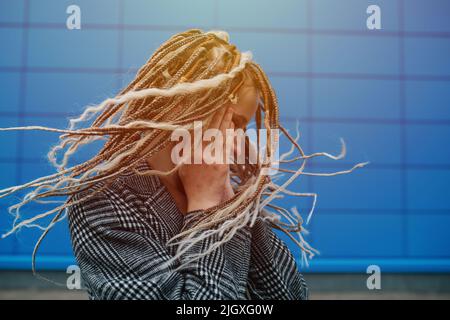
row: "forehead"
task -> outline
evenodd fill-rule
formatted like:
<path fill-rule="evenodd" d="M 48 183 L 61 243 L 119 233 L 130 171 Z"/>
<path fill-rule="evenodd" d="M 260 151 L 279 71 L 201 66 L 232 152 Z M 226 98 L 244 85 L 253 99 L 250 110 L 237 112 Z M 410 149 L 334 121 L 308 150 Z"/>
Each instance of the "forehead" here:
<path fill-rule="evenodd" d="M 239 99 L 241 100 L 254 102 L 259 96 L 259 92 L 253 79 L 247 72 L 244 72 L 244 80 L 241 87 L 240 87 L 238 91 Z"/>
<path fill-rule="evenodd" d="M 239 126 L 244 126 L 250 121 L 257 109 L 259 96 L 259 91 L 252 77 L 244 72 L 244 77 L 243 82 L 237 93 L 238 97 L 238 103 L 234 106 L 235 112 L 233 117 L 233 121 Z"/>
<path fill-rule="evenodd" d="M 252 76 L 248 70 L 244 70 L 243 75 L 243 83 L 242 87 L 252 87 L 256 88 L 256 85 L 254 80 Z"/>

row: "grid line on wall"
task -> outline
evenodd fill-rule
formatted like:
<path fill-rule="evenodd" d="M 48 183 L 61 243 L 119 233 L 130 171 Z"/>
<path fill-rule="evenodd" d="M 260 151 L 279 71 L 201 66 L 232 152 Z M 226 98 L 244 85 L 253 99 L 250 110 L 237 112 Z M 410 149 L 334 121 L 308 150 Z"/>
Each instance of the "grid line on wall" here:
<path fill-rule="evenodd" d="M 333 36 L 358 36 L 381 37 L 392 37 L 396 38 L 400 37 L 411 38 L 450 38 L 450 32 L 442 31 L 396 31 L 378 30 L 376 33 L 365 30 L 337 29 L 320 29 L 298 28 L 276 28 L 254 27 L 239 27 L 222 25 L 222 27 L 231 32 L 242 33 L 255 33 L 296 34 L 328 35 Z M 111 24 L 83 23 L 83 28 L 89 30 L 114 30 L 121 29 L 135 31 L 173 31 L 175 32 L 191 28 L 209 29 L 218 25 L 172 25 L 168 26 L 164 25 L 146 24 Z M 28 24 L 16 22 L 0 22 L 0 28 L 23 29 L 21 28 L 44 29 L 65 29 L 64 24 L 59 23 L 37 22 L 31 22 Z"/>
<path fill-rule="evenodd" d="M 26 71 L 28 55 L 28 42 L 29 30 L 28 26 L 30 13 L 30 7 L 29 0 L 24 0 L 24 17 L 23 15 L 24 22 L 22 31 L 21 48 L 21 64 Z M 17 118 L 18 126 L 25 126 L 26 111 L 25 108 L 26 102 L 27 80 L 27 74 L 24 70 L 20 70 L 20 87 L 18 91 L 19 96 L 18 99 L 18 111 Z M 16 147 L 16 160 L 15 173 L 16 175 L 15 180 L 17 186 L 22 182 L 23 176 L 23 163 L 19 160 L 23 159 L 24 150 L 24 132 L 22 131 L 17 132 Z M 13 252 L 18 252 L 18 240 L 14 237 L 13 244 Z"/>
<path fill-rule="evenodd" d="M 118 55 L 117 70 L 123 70 L 124 50 L 124 15 L 125 5 L 124 0 L 118 0 L 118 44 L 117 49 L 118 53 L 116 54 Z M 124 72 L 117 72 L 117 79 L 116 90 L 121 90 L 121 89 L 123 85 L 123 76 Z"/>
<path fill-rule="evenodd" d="M 312 0 L 307 0 L 306 4 L 307 18 L 307 28 L 309 31 L 307 34 L 307 52 L 306 56 L 307 60 L 307 80 L 306 84 L 307 88 L 306 91 L 306 95 L 307 117 L 312 118 L 314 114 L 313 109 L 314 105 L 313 94 L 313 86 L 314 84 L 311 75 L 314 71 L 313 64 L 314 55 L 313 54 L 313 36 L 311 32 L 313 25 L 313 9 Z M 314 141 L 313 136 L 314 132 L 312 126 L 308 124 L 307 129 L 307 147 L 308 149 L 307 154 L 311 154 L 314 149 Z M 314 179 L 307 179 L 308 192 L 314 193 Z M 309 235 L 309 240 L 312 244 L 314 241 L 314 237 L 315 233 L 313 229 L 310 229 L 311 233 Z M 314 168 L 314 162 L 309 164 L 310 168 Z M 307 228 L 313 228 L 315 225 L 310 225 L 312 226 Z M 310 201 L 311 205 L 313 205 L 313 201 Z"/>
<path fill-rule="evenodd" d="M 398 20 L 400 33 L 399 34 L 399 94 L 400 112 L 401 144 L 400 142 L 401 150 L 400 154 L 401 156 L 401 199 L 403 215 L 402 224 L 403 240 L 402 247 L 404 256 L 408 256 L 408 214 L 407 207 L 408 209 L 407 201 L 408 203 L 407 194 L 408 194 L 407 187 L 407 136 L 405 120 L 406 118 L 406 92 L 404 76 L 405 72 L 405 56 L 404 23 L 404 0 L 398 0 Z"/>

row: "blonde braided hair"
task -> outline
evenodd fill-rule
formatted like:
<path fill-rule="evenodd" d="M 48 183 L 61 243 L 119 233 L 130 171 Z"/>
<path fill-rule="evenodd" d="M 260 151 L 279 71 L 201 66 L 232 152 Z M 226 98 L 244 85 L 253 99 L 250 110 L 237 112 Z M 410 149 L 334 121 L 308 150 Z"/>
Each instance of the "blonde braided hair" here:
<path fill-rule="evenodd" d="M 231 101 L 235 101 L 235 95 L 245 76 L 250 76 L 262 97 L 255 116 L 256 128 L 279 129 L 292 143 L 290 151 L 280 157 L 279 164 L 303 161 L 298 170 L 277 169 L 292 175 L 283 185 L 278 185 L 266 175 L 262 174 L 262 169 L 272 167 L 270 162 L 232 166 L 235 196 L 227 201 L 205 211 L 196 221 L 195 225 L 189 230 L 183 230 L 166 244 L 177 245 L 177 254 L 160 268 L 170 265 L 197 242 L 218 232 L 222 239 L 213 244 L 208 250 L 190 258 L 187 264 L 210 252 L 233 237 L 238 229 L 248 224 L 253 225 L 258 215 L 268 221 L 270 225 L 286 233 L 301 249 L 302 261 L 307 261 L 307 255 L 311 258 L 316 252 L 303 238 L 302 218 L 294 207 L 291 211 L 269 203 L 282 194 L 313 198 L 313 205 L 308 215 L 308 222 L 314 209 L 317 195 L 313 193 L 296 193 L 285 188 L 300 175 L 335 175 L 349 172 L 368 163 L 359 163 L 349 170 L 331 173 L 313 173 L 303 172 L 308 158 L 324 156 L 337 160 L 345 156 L 345 145 L 342 139 L 342 150 L 338 157 L 325 153 L 305 154 L 297 141 L 299 136 L 294 139 L 279 122 L 279 112 L 277 98 L 266 75 L 260 66 L 253 60 L 250 52 L 240 52 L 235 45 L 230 44 L 228 34 L 223 31 L 204 32 L 198 29 L 192 29 L 174 35 L 158 48 L 149 59 L 138 71 L 134 80 L 115 97 L 107 99 L 98 105 L 88 106 L 78 118 L 70 119 L 69 129 L 60 129 L 37 126 L 2 128 L 0 130 L 43 130 L 63 133 L 60 137 L 60 143 L 52 147 L 47 158 L 57 168 L 57 173 L 39 178 L 24 184 L 0 190 L 0 198 L 26 188 L 35 188 L 19 203 L 8 208 L 17 210 L 13 228 L 2 237 L 6 237 L 24 226 L 33 225 L 36 221 L 54 214 L 53 220 L 44 230 L 34 249 L 32 266 L 35 273 L 35 255 L 41 241 L 56 222 L 60 221 L 62 212 L 74 204 L 84 201 L 110 185 L 116 177 L 126 170 L 131 170 L 140 175 L 166 175 L 178 169 L 178 165 L 168 172 L 153 170 L 139 172 L 134 168 L 143 157 L 151 157 L 170 143 L 170 133 L 177 128 L 191 128 L 194 120 L 209 123 L 214 113 Z M 39 199 L 54 196 L 69 196 L 63 204 L 53 209 L 17 223 L 20 207 L 31 201 L 46 203 Z M 66 168 L 69 157 L 81 146 L 106 137 L 107 141 L 99 152 L 86 162 Z M 77 201 L 72 200 L 74 195 L 100 182 L 105 184 Z M 86 128 L 75 128 L 78 123 L 86 121 L 97 115 L 96 119 Z M 61 163 L 56 162 L 56 152 L 66 149 Z M 265 151 L 266 157 L 270 157 L 273 148 L 269 145 Z M 297 157 L 286 159 L 296 150 L 301 154 Z M 282 222 L 283 217 L 290 223 Z M 174 270 L 180 270 L 184 264 Z"/>

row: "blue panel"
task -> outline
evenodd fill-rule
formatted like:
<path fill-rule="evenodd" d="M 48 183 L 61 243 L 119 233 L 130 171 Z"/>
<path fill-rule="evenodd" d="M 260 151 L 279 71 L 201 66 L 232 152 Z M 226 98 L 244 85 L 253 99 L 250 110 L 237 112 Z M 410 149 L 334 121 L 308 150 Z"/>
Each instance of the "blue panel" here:
<path fill-rule="evenodd" d="M 297 136 L 297 126 L 299 133 L 299 137 L 297 141 L 298 144 L 302 149 L 305 154 L 311 154 L 310 141 L 312 136 L 311 134 L 311 124 L 302 120 L 291 120 L 289 121 L 284 121 L 282 124 L 284 128 L 288 130 L 288 132 L 294 140 Z M 280 130 L 279 150 L 280 154 L 290 151 L 293 145 L 287 137 Z M 294 152 L 287 158 L 293 158 L 301 156 L 301 155 L 294 146 Z M 289 169 L 294 169 L 301 165 L 302 161 L 297 161 L 296 165 L 292 164 L 288 165 L 295 167 Z M 308 167 L 312 161 L 308 158 L 307 162 Z"/>
<path fill-rule="evenodd" d="M 4 22 L 9 23 L 19 23 L 23 22 L 24 2 L 23 0 L 0 0 L 0 23 Z"/>
<path fill-rule="evenodd" d="M 32 159 L 24 164 L 21 168 L 21 176 L 20 183 L 24 183 L 39 178 L 41 175 L 44 176 L 50 175 L 56 173 L 56 171 L 50 163 L 45 159 L 41 158 L 36 160 Z M 27 190 L 22 190 L 20 194 L 24 194 L 25 192 L 29 192 L 28 188 Z M 37 204 L 38 206 L 41 204 Z"/>
<path fill-rule="evenodd" d="M 407 171 L 408 209 L 420 209 L 425 212 L 429 210 L 450 210 L 450 188 L 448 187 L 450 179 L 450 170 L 416 170 L 411 169 Z"/>
<path fill-rule="evenodd" d="M 148 60 L 155 50 L 166 41 L 167 41 L 174 32 L 170 31 L 158 31 L 146 30 L 144 31 L 128 30 L 124 32 L 123 62 L 125 69 L 133 68 L 137 69 Z"/>
<path fill-rule="evenodd" d="M 421 120 L 450 120 L 450 82 L 440 82 L 436 81 L 432 82 L 418 81 L 406 81 L 406 96 L 407 110 L 406 110 L 408 119 Z"/>
<path fill-rule="evenodd" d="M 300 120 L 291 119 L 288 121 L 284 121 L 282 125 L 286 129 L 294 140 L 297 136 L 297 127 L 298 125 L 299 137 L 297 142 L 306 154 L 311 153 L 310 149 L 309 144 L 311 125 L 307 122 Z M 288 138 L 280 131 L 279 134 L 280 134 L 279 149 L 280 155 L 291 150 L 292 144 Z M 287 158 L 292 158 L 300 156 L 300 154 L 295 148 L 294 152 Z M 301 161 L 296 163 L 301 164 Z"/>
<path fill-rule="evenodd" d="M 357 170 L 349 174 L 340 175 L 331 177 L 313 177 L 314 185 L 314 191 L 318 193 L 318 208 L 334 209 L 338 208 L 343 210 L 348 209 L 377 209 L 382 210 L 397 209 L 401 209 L 402 205 L 401 198 L 401 176 L 399 170 L 387 169 L 369 169 L 369 167 Z M 315 169 L 314 172 L 335 172 L 351 168 L 351 164 L 340 168 L 327 168 Z"/>
<path fill-rule="evenodd" d="M 338 161 L 329 159 L 324 157 L 314 159 L 314 162 L 339 164 L 339 162 L 352 163 L 370 161 L 372 165 L 385 164 L 399 164 L 401 161 L 401 147 L 400 130 L 399 126 L 382 124 L 360 121 L 360 123 L 314 123 L 314 152 L 328 152 L 337 155 L 341 149 L 341 144 L 339 138 L 343 138 L 346 145 L 346 154 L 344 158 Z"/>
<path fill-rule="evenodd" d="M 10 231 L 13 225 L 14 216 L 8 212 L 8 207 L 15 204 L 18 201 L 14 198 L 7 197 L 0 199 L 0 236 Z M 16 176 L 17 164 L 12 162 L 8 162 L 0 161 L 0 189 L 7 188 L 12 186 L 17 185 Z M 16 250 L 16 242 L 14 234 L 4 239 L 0 239 L 0 256 L 7 254 L 15 254 Z M 6 146 L 4 147 L 2 142 L 0 139 L 0 146 L 1 150 L 8 150 Z M 9 155 L 9 158 L 12 158 L 16 155 L 12 154 L 14 155 Z M 7 156 L 2 154 L 2 158 Z"/>
<path fill-rule="evenodd" d="M 59 255 L 63 254 L 72 255 L 71 242 L 69 235 L 68 224 L 67 218 L 56 224 L 49 232 L 44 239 L 40 247 L 39 248 L 38 255 Z M 14 235 L 17 242 L 17 253 L 31 255 L 36 244 L 43 231 L 37 228 L 24 228 Z M 29 205 L 23 206 L 24 216 L 28 216 L 30 214 L 41 214 L 55 207 L 45 206 L 41 204 L 37 206 Z M 54 215 L 53 214 L 47 218 L 43 219 L 38 223 L 43 227 L 47 227 Z"/>
<path fill-rule="evenodd" d="M 427 75 L 446 75 L 450 74 L 450 61 L 448 58 L 450 55 L 450 39 L 446 38 L 405 38 L 405 49 L 408 53 L 405 58 L 405 68 L 407 73 Z"/>
<path fill-rule="evenodd" d="M 333 36 L 317 35 L 313 42 L 313 65 L 314 71 L 323 73 L 378 74 L 394 74 L 398 72 L 399 65 L 398 52 L 398 40 L 394 38 L 383 37 L 343 36 Z"/>
<path fill-rule="evenodd" d="M 426 1 L 420 0 L 409 0 L 405 2 L 404 10 L 405 8 L 405 29 L 409 31 L 442 32 L 446 32 L 450 31 L 450 26 L 448 17 L 448 13 L 450 9 L 450 3 L 446 0 L 430 0 Z"/>
<path fill-rule="evenodd" d="M 273 76 L 269 78 L 277 96 L 279 105 L 280 115 L 283 119 L 300 118 L 308 116 L 307 107 L 307 81 L 303 78 L 290 78 Z"/>
<path fill-rule="evenodd" d="M 30 67 L 88 68 L 117 68 L 118 61 L 117 50 L 117 45 L 118 37 L 116 32 L 109 30 L 87 30 L 31 29 L 29 33 L 29 46 L 28 63 Z"/>
<path fill-rule="evenodd" d="M 30 158 L 37 160 L 47 160 L 47 154 L 50 149 L 50 147 L 58 142 L 60 133 L 54 132 L 32 130 L 28 130 L 23 132 L 23 147 L 26 152 L 25 154 Z M 63 118 L 51 117 L 28 117 L 25 121 L 25 125 L 29 126 L 32 125 L 38 125 L 45 126 L 53 128 L 66 128 L 68 125 L 68 120 Z M 32 171 L 35 174 L 41 171 Z M 25 170 L 28 167 L 24 166 Z"/>
<path fill-rule="evenodd" d="M 59 133 L 37 130 L 23 132 L 23 146 L 26 151 L 27 158 L 33 161 L 37 161 L 41 166 L 39 170 L 33 170 L 29 171 L 31 175 L 28 179 L 37 178 L 36 173 L 42 170 L 48 174 L 56 173 L 55 169 L 50 163 L 47 157 L 47 154 L 53 146 L 60 143 Z M 100 149 L 104 142 L 104 140 L 98 140 L 83 146 L 79 146 L 78 151 L 69 158 L 69 165 L 74 165 L 87 160 L 94 156 Z M 69 117 L 56 117 L 27 117 L 25 120 L 25 125 L 38 125 L 60 129 L 67 129 L 69 125 Z M 58 165 L 62 161 L 63 151 L 59 150 L 56 156 Z M 77 127 L 84 127 L 91 122 L 88 121 L 87 124 L 83 123 L 78 125 Z M 25 173 L 29 170 L 27 166 L 23 166 L 23 170 Z M 67 151 L 68 147 L 67 145 L 64 151 Z M 52 170 L 53 172 L 47 170 Z"/>
<path fill-rule="evenodd" d="M 384 214 L 381 212 L 364 212 L 363 209 L 352 214 L 340 213 L 326 213 L 319 211 L 315 214 L 312 230 L 315 234 L 314 241 L 314 245 L 321 253 L 321 258 L 346 257 L 365 257 L 363 258 L 397 257 L 402 255 L 402 216 L 397 214 Z M 390 245 L 380 246 L 379 241 Z"/>
<path fill-rule="evenodd" d="M 0 41 L 3 43 L 8 44 L 8 50 L 2 50 L 2 54 L 0 56 L 0 67 L 20 67 L 22 60 L 22 53 L 23 31 L 20 29 L 16 29 L 0 28 Z"/>
<path fill-rule="evenodd" d="M 269 0 L 254 0 L 248 1 L 232 0 L 230 1 L 218 1 L 218 19 L 221 26 L 230 26 L 248 28 L 260 27 L 263 28 L 307 28 L 307 0 L 286 0 L 282 2 L 276 2 Z"/>
<path fill-rule="evenodd" d="M 2 235 L 9 231 L 12 227 L 14 216 L 10 214 L 7 209 L 11 205 L 15 204 L 16 199 L 7 197 L 8 198 L 0 198 L 0 235 Z M 0 162 L 0 170 L 1 174 L 0 185 L 0 189 L 7 188 L 17 184 L 16 181 L 16 174 L 17 164 L 9 162 Z M 4 239 L 0 239 L 0 255 L 7 254 L 11 254 L 15 253 L 16 247 L 14 236 L 13 235 Z M 8 150 L 1 145 L 0 146 L 1 150 Z M 9 156 L 11 157 L 15 155 Z"/>
<path fill-rule="evenodd" d="M 275 199 L 273 203 L 286 209 L 290 210 L 294 207 L 296 207 L 302 217 L 305 221 L 309 213 L 312 209 L 313 201 L 313 197 L 299 194 L 310 194 L 313 190 L 312 189 L 312 182 L 313 178 L 305 175 L 302 175 L 284 188 L 288 190 L 298 193 L 298 196 L 286 196 L 282 199 Z M 281 185 L 285 184 L 290 175 L 282 175 L 273 177 L 274 183 Z M 298 167 L 294 167 L 296 168 L 291 169 L 298 169 Z"/>
<path fill-rule="evenodd" d="M 15 160 L 16 156 L 17 148 L 17 137 L 19 133 L 16 131 L 4 131 L 6 132 L 1 132 L 0 137 L 0 150 L 3 150 L 0 154 L 0 158 L 7 159 L 11 161 Z M 0 117 L 0 127 L 13 127 L 18 126 L 17 118 L 13 117 Z M 7 179 L 6 181 L 3 181 L 3 184 L 6 184 Z"/>
<path fill-rule="evenodd" d="M 122 88 L 126 87 L 128 84 L 129 83 L 135 78 L 136 74 L 137 73 L 130 69 L 128 69 L 130 70 L 121 74 L 121 78 Z"/>
<path fill-rule="evenodd" d="M 410 125 L 407 129 L 407 162 L 411 164 L 440 165 L 448 165 L 450 162 L 450 148 L 444 146 L 450 146 L 450 126 L 415 125 Z"/>
<path fill-rule="evenodd" d="M 45 23 L 56 23 L 62 25 L 60 26 L 66 28 L 66 21 L 70 14 L 66 13 L 68 7 L 72 5 L 76 5 L 80 7 L 81 29 L 83 29 L 83 23 L 92 24 L 114 24 L 118 21 L 119 11 L 119 0 L 97 0 L 93 1 L 89 0 L 79 0 L 75 1 L 67 0 L 41 0 L 35 1 L 30 1 L 30 22 Z"/>
<path fill-rule="evenodd" d="M 278 33 L 268 34 L 244 32 L 230 32 L 230 42 L 236 45 L 242 51 L 252 51 L 254 60 L 258 63 L 268 72 L 307 72 L 307 55 L 306 36 L 301 34 L 284 34 Z M 267 44 L 270 40 L 270 45 Z"/>
<path fill-rule="evenodd" d="M 209 26 L 213 24 L 214 5 L 214 1 L 204 0 L 190 1 L 188 5 L 179 1 L 170 0 L 162 2 L 152 2 L 145 0 L 132 0 L 130 1 L 124 1 L 125 7 L 124 20 L 126 24 L 135 25 L 171 26 L 175 25 L 180 26 L 203 26 L 207 25 Z"/>
<path fill-rule="evenodd" d="M 313 4 L 313 26 L 318 29 L 343 29 L 367 31 L 366 21 L 369 16 L 366 12 L 369 5 L 379 5 L 381 12 L 381 26 L 382 30 L 394 31 L 398 30 L 398 8 L 397 1 L 387 0 L 379 0 L 375 1 L 367 0 L 346 0 L 345 2 L 332 0 L 314 0 L 310 2 Z M 376 31 L 369 31 L 372 32 L 379 32 L 378 30 Z"/>
<path fill-rule="evenodd" d="M 0 189 L 7 188 L 11 187 L 11 183 L 15 185 L 16 179 L 16 174 L 17 164 L 9 161 L 5 161 L 3 158 L 0 164 L 1 175 L 2 179 L 0 181 Z M 4 213 L 3 210 L 3 206 L 7 207 L 6 206 L 11 199 L 9 198 L 2 198 L 1 201 L 2 214 Z"/>
<path fill-rule="evenodd" d="M 0 74 L 0 112 L 12 112 L 17 110 L 19 105 L 19 96 L 21 85 L 21 80 L 20 73 L 14 72 L 5 72 Z"/>
<path fill-rule="evenodd" d="M 39 253 L 55 255 L 60 254 L 72 254 L 67 224 L 67 220 L 63 220 L 55 225 L 46 237 L 39 249 Z M 23 228 L 14 235 L 17 242 L 17 253 L 31 255 L 36 242 L 43 231 L 38 228 Z M 56 172 L 51 165 L 43 160 L 36 162 L 28 162 L 22 166 L 22 178 L 20 183 L 28 182 L 45 175 L 49 175 Z M 47 211 L 54 209 L 63 203 L 53 204 L 41 204 L 32 202 L 25 205 L 20 209 L 22 219 L 31 217 L 37 214 L 41 214 Z M 47 227 L 55 214 L 52 214 L 40 220 L 36 223 L 42 227 Z M 64 201 L 64 197 L 53 197 L 45 199 L 45 201 L 53 200 Z M 30 189 L 19 192 L 22 196 L 31 191 Z"/>
<path fill-rule="evenodd" d="M 68 113 L 81 112 L 86 106 L 99 103 L 106 98 L 116 94 L 117 79 L 117 75 L 110 73 L 100 73 L 96 74 L 88 73 L 75 73 L 70 75 L 70 77 L 63 73 L 32 73 L 28 75 L 26 105 L 26 111 L 34 113 L 45 112 Z M 60 89 L 55 91 L 55 87 Z"/>
<path fill-rule="evenodd" d="M 423 212 L 423 214 L 409 215 L 408 233 L 409 247 L 409 255 L 416 257 L 423 257 L 450 258 L 450 234 L 448 231 L 448 227 L 450 224 L 450 214 L 431 214 Z"/>
<path fill-rule="evenodd" d="M 366 80 L 328 79 L 314 79 L 313 84 L 314 96 L 313 94 L 314 106 L 313 111 L 315 116 L 327 118 L 333 117 L 338 119 L 342 118 L 346 119 L 353 118 L 386 119 L 397 119 L 400 117 L 399 98 L 399 94 L 400 82 L 393 80 Z"/>

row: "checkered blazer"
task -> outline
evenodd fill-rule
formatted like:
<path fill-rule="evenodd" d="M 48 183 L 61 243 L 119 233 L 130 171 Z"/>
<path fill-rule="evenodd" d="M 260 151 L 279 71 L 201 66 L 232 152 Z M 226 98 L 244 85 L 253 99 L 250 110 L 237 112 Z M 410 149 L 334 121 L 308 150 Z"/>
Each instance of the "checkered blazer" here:
<path fill-rule="evenodd" d="M 198 212 L 190 212 L 184 215 L 178 210 L 170 193 L 156 176 L 140 176 L 130 171 L 126 171 L 117 178 L 112 185 L 99 192 L 89 199 L 67 209 L 73 249 L 90 299 L 229 299 L 237 300 L 248 299 L 308 299 L 308 289 L 302 275 L 298 270 L 293 255 L 284 243 L 262 219 L 258 218 L 252 228 L 245 226 L 236 233 L 233 238 L 209 254 L 194 262 L 190 267 L 179 272 L 175 272 L 163 282 L 156 280 L 158 274 L 154 271 L 155 267 L 175 254 L 175 246 L 165 246 L 166 242 L 183 228 L 189 228 Z M 201 252 L 218 239 L 214 236 L 203 240 L 201 244 L 190 249 L 187 253 Z M 138 169 L 143 170 L 149 169 L 145 160 L 139 164 Z M 83 191 L 74 196 L 76 200 L 91 191 Z M 100 183 L 93 188 L 100 188 Z"/>

